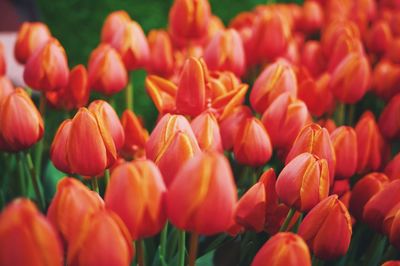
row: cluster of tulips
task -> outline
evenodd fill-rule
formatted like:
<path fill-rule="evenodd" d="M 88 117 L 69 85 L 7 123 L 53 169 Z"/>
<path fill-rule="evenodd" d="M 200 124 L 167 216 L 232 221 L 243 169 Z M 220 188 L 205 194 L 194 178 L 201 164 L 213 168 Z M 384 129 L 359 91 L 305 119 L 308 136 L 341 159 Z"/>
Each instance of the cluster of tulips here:
<path fill-rule="evenodd" d="M 123 11 L 112 12 L 105 20 L 101 34 L 101 43 L 91 54 L 87 66 L 78 65 L 70 69 L 64 48 L 43 23 L 24 23 L 20 28 L 14 50 L 16 60 L 24 65 L 25 88 L 15 88 L 5 75 L 6 63 L 0 46 L 0 151 L 5 169 L 0 176 L 10 171 L 20 184 L 20 191 L 10 195 L 5 178 L 0 179 L 0 196 L 7 201 L 0 215 L 0 265 L 141 265 L 203 265 L 208 255 L 216 265 L 381 265 L 400 266 L 400 218 L 400 2 L 396 0 L 307 0 L 302 6 L 291 4 L 259 5 L 252 11 L 240 13 L 226 26 L 213 14 L 207 0 L 175 0 L 169 14 L 168 30 L 151 30 L 146 36 L 139 24 Z M 134 111 L 134 91 L 131 72 L 144 68 L 148 74 L 143 84 L 159 115 L 154 129 L 149 132 Z M 46 197 L 43 192 L 44 173 L 42 166 L 48 157 L 56 168 L 67 176 L 59 180 L 54 196 Z M 53 137 L 45 133 L 45 120 L 55 111 L 66 116 Z M 121 92 L 126 102 L 115 102 L 114 95 Z M 120 118 L 115 110 L 121 105 L 125 108 Z"/>

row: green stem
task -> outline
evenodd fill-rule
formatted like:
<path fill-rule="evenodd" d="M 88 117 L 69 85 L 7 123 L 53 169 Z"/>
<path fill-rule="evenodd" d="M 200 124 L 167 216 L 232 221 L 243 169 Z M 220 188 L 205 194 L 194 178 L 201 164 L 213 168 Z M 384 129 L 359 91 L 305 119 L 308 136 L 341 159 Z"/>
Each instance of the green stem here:
<path fill-rule="evenodd" d="M 195 266 L 196 259 L 197 255 L 198 245 L 198 235 L 196 232 L 192 232 L 190 242 L 189 260 L 189 266 Z"/>
<path fill-rule="evenodd" d="M 285 232 L 288 228 L 290 222 L 294 215 L 296 211 L 294 208 L 291 208 L 288 213 L 279 231 L 280 232 Z"/>
<path fill-rule="evenodd" d="M 40 181 L 37 175 L 33 164 L 32 159 L 29 153 L 27 152 L 25 157 L 25 161 L 31 177 L 32 182 L 36 196 L 36 198 L 39 204 L 40 209 L 44 210 L 45 208 L 45 201 L 40 189 Z"/>
<path fill-rule="evenodd" d="M 110 179 L 110 173 L 109 169 L 106 169 L 104 173 L 106 188 L 108 184 Z"/>
<path fill-rule="evenodd" d="M 340 102 L 338 103 L 337 112 L 337 121 L 336 121 L 338 126 L 344 125 L 345 121 L 345 104 Z"/>
<path fill-rule="evenodd" d="M 25 173 L 23 161 L 23 155 L 24 154 L 20 153 L 16 156 L 18 156 L 18 172 L 20 184 L 21 194 L 23 196 L 27 196 L 27 193 L 25 179 Z"/>
<path fill-rule="evenodd" d="M 354 125 L 353 124 L 354 115 L 355 111 L 355 106 L 353 103 L 352 105 L 348 105 L 348 111 L 347 124 L 350 126 Z"/>
<path fill-rule="evenodd" d="M 144 251 L 143 240 L 137 240 L 136 243 L 136 247 L 137 255 L 138 265 L 141 266 L 145 266 L 144 257 Z"/>
<path fill-rule="evenodd" d="M 183 231 L 179 231 L 179 235 L 178 250 L 178 266 L 184 266 L 185 264 L 185 231 L 181 230 Z"/>
<path fill-rule="evenodd" d="M 133 70 L 129 75 L 130 79 L 129 77 L 128 85 L 125 91 L 126 95 L 125 94 L 126 105 L 126 109 L 133 111 L 134 111 L 133 106 L 134 93 L 133 82 Z"/>
<path fill-rule="evenodd" d="M 98 181 L 96 177 L 92 177 L 91 180 L 92 186 L 92 190 L 98 193 L 99 195 L 99 190 Z"/>
<path fill-rule="evenodd" d="M 382 237 L 381 235 L 377 234 L 373 237 L 372 243 L 369 248 L 369 251 L 367 255 L 367 259 L 365 261 L 365 265 L 369 265 L 371 266 L 380 264 L 382 257 L 386 244 L 386 237 Z"/>
<path fill-rule="evenodd" d="M 168 230 L 168 221 L 167 221 L 164 227 L 164 228 L 161 233 L 160 237 L 160 241 L 159 254 L 160 260 L 163 266 L 168 265 L 166 262 L 166 246 Z"/>

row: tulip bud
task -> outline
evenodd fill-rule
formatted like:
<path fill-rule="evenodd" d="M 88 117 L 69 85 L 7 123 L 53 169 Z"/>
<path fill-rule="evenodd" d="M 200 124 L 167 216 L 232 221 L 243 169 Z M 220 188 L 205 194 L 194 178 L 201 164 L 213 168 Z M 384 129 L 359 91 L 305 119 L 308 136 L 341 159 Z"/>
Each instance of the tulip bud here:
<path fill-rule="evenodd" d="M 154 163 L 148 160 L 139 160 L 131 163 L 125 163 L 116 167 L 113 171 L 107 189 L 105 196 L 106 207 L 118 214 L 126 225 L 134 241 L 157 234 L 163 227 L 166 221 L 166 215 L 164 207 L 164 196 L 167 191 L 160 172 Z M 135 201 L 131 200 L 131 195 L 135 195 Z"/>
<path fill-rule="evenodd" d="M 169 188 L 166 197 L 166 204 L 168 217 L 172 224 L 178 228 L 188 231 L 192 231 L 199 234 L 210 235 L 226 231 L 228 230 L 232 220 L 235 206 L 237 202 L 237 194 L 236 187 L 228 160 L 223 155 L 216 153 L 199 153 L 184 164 L 176 176 Z"/>
<path fill-rule="evenodd" d="M 128 230 L 123 222 L 116 214 L 109 210 L 103 210 L 87 216 L 82 225 L 80 232 L 77 236 L 71 243 L 68 248 L 67 263 L 69 265 L 87 266 L 102 265 L 130 265 L 131 262 L 134 255 L 134 251 L 132 245 L 132 240 Z"/>
<path fill-rule="evenodd" d="M 394 207 L 400 203 L 400 180 L 394 180 L 387 184 L 378 192 L 374 196 L 370 198 L 368 202 L 365 204 L 363 212 L 363 220 L 371 227 L 375 230 L 379 232 L 383 232 L 384 228 L 384 219 Z"/>
<path fill-rule="evenodd" d="M 255 81 L 252 89 L 250 95 L 250 101 L 251 105 L 258 113 L 262 114 L 275 99 L 281 94 L 285 92 L 289 92 L 293 97 L 297 97 L 297 81 L 296 76 L 291 66 L 287 62 L 280 60 L 273 64 L 272 64 L 265 68 Z"/>
<path fill-rule="evenodd" d="M 50 158 L 55 167 L 59 170 L 65 173 L 72 173 L 69 162 L 67 157 L 68 151 L 68 145 L 67 145 L 72 123 L 72 119 L 67 119 L 61 123 L 56 133 L 51 146 L 50 151 Z"/>
<path fill-rule="evenodd" d="M 389 24 L 385 21 L 381 20 L 377 20 L 379 21 L 374 22 L 368 33 L 367 40 L 367 45 L 369 50 L 374 53 L 385 53 L 388 49 L 392 41 L 392 33 Z"/>
<path fill-rule="evenodd" d="M 336 158 L 336 164 L 335 173 L 336 177 L 341 178 L 349 178 L 355 174 L 357 166 L 358 158 L 357 141 L 357 137 L 356 133 L 353 128 L 345 126 L 341 126 L 333 131 L 330 136 L 335 152 Z"/>
<path fill-rule="evenodd" d="M 363 55 L 364 51 L 362 41 L 357 38 L 355 38 L 346 34 L 338 35 L 338 39 L 335 42 L 335 46 L 333 51 L 329 54 L 328 59 L 328 64 L 327 68 L 328 72 L 332 74 L 336 69 L 348 55 L 353 54 L 353 53 Z"/>
<path fill-rule="evenodd" d="M 296 137 L 300 131 L 310 119 L 307 107 L 304 102 L 293 97 L 288 93 L 284 93 L 274 100 L 264 113 L 262 117 L 262 122 L 269 134 L 273 146 L 280 149 L 289 150 L 293 143 Z"/>
<path fill-rule="evenodd" d="M 0 76 L 0 102 L 4 99 L 11 93 L 13 92 L 14 88 L 14 87 L 10 80 L 5 76 Z"/>
<path fill-rule="evenodd" d="M 383 135 L 387 138 L 391 139 L 396 138 L 396 139 L 400 138 L 400 121 L 397 114 L 399 114 L 400 112 L 400 94 L 397 94 L 397 95 L 390 99 L 389 103 L 385 106 L 384 110 L 383 110 L 379 119 L 379 127 Z"/>
<path fill-rule="evenodd" d="M 286 165 L 296 156 L 304 152 L 308 152 L 317 156 L 321 159 L 326 159 L 329 167 L 329 184 L 333 186 L 333 181 L 335 174 L 336 159 L 335 155 L 335 151 L 333 146 L 328 132 L 325 128 L 321 128 L 318 124 L 313 123 L 306 126 L 301 130 L 293 144 L 292 148 L 287 156 L 286 161 Z"/>
<path fill-rule="evenodd" d="M 210 70 L 218 71 L 229 71 L 233 72 L 236 76 L 243 76 L 245 69 L 245 56 L 242 41 L 239 34 L 235 29 L 229 29 L 225 31 L 220 31 L 216 33 L 209 43 L 205 51 L 204 55 L 204 59 L 207 65 Z"/>
<path fill-rule="evenodd" d="M 382 136 L 376 123 L 374 115 L 370 111 L 366 111 L 362 116 L 356 125 L 355 130 L 357 135 L 358 145 L 358 161 L 357 172 L 360 173 L 365 172 L 369 170 L 377 170 L 381 166 L 382 158 L 382 154 L 384 147 L 384 141 Z"/>
<path fill-rule="evenodd" d="M 125 65 L 128 70 L 134 70 L 140 68 L 144 68 L 148 65 L 149 55 L 149 48 L 146 37 L 141 27 L 138 23 L 134 21 L 123 23 L 123 27 L 116 32 L 110 44 L 117 50 L 121 57 Z"/>
<path fill-rule="evenodd" d="M 324 53 L 328 58 L 334 50 L 337 45 L 336 43 L 340 38 L 340 36 L 345 36 L 349 37 L 353 39 L 360 39 L 360 34 L 359 29 L 355 23 L 349 20 L 339 19 L 341 20 L 337 20 L 330 22 L 324 30 L 321 40 L 321 45 Z M 343 4 L 342 1 L 336 1 L 338 3 Z M 335 3 L 335 1 L 329 1 L 331 3 Z M 327 6 L 325 10 L 330 10 Z"/>
<path fill-rule="evenodd" d="M 17 61 L 22 64 L 25 64 L 34 52 L 39 49 L 47 43 L 51 38 L 51 34 L 47 26 L 40 22 L 24 22 L 20 27 L 14 49 L 14 54 Z"/>
<path fill-rule="evenodd" d="M 210 151 L 214 150 L 216 151 L 223 152 L 221 136 L 218 123 L 215 117 L 211 111 L 205 111 L 191 121 L 191 126 L 198 142 L 199 146 L 202 151 Z"/>
<path fill-rule="evenodd" d="M 234 154 L 236 161 L 242 164 L 253 166 L 260 166 L 264 164 L 269 161 L 272 155 L 272 147 L 270 139 L 268 134 L 260 120 L 256 118 L 252 117 L 253 118 L 247 118 L 244 124 L 242 124 L 237 133 L 234 144 Z"/>
<path fill-rule="evenodd" d="M 101 41 L 104 43 L 111 43 L 116 33 L 117 32 L 127 24 L 131 21 L 131 19 L 129 15 L 126 11 L 122 10 L 118 10 L 120 11 L 115 11 L 109 14 L 104 22 L 101 33 Z"/>
<path fill-rule="evenodd" d="M 4 76 L 6 73 L 6 62 L 5 58 L 4 47 L 1 41 L 0 44 L 0 76 Z"/>
<path fill-rule="evenodd" d="M 148 68 L 150 73 L 162 76 L 167 77 L 171 76 L 174 70 L 174 66 L 173 49 L 172 45 L 171 40 L 167 32 L 163 30 L 151 30 L 149 33 L 147 38 L 150 50 Z"/>
<path fill-rule="evenodd" d="M 310 73 L 313 77 L 318 77 L 325 70 L 326 66 L 326 60 L 322 52 L 321 46 L 319 42 L 315 41 L 307 41 L 304 45 L 301 56 L 301 62 L 303 66 L 305 66 Z"/>
<path fill-rule="evenodd" d="M 61 244 L 57 236 L 56 232 L 46 218 L 39 212 L 34 204 L 28 199 L 19 198 L 14 200 L 7 206 L 4 209 L 0 215 L 0 236 L 1 242 L 0 247 L 0 265 L 26 265 L 39 266 L 44 265 L 48 266 L 53 265 L 64 265 Z"/>
<path fill-rule="evenodd" d="M 161 115 L 175 111 L 175 99 L 177 91 L 177 86 L 172 82 L 166 79 L 157 76 L 151 75 L 147 75 L 145 82 L 146 91 L 149 95 L 158 111 Z"/>
<path fill-rule="evenodd" d="M 398 203 L 387 215 L 384 220 L 384 225 L 386 232 L 384 232 L 388 235 L 390 243 L 398 249 L 400 248 L 400 203 Z"/>
<path fill-rule="evenodd" d="M 26 84 L 35 90 L 44 91 L 58 90 L 66 86 L 68 82 L 69 71 L 66 54 L 64 49 L 59 42 L 54 37 L 49 40 L 39 49 L 34 52 L 27 62 L 25 67 L 23 76 Z"/>
<path fill-rule="evenodd" d="M 372 78 L 372 88 L 373 92 L 383 99 L 388 100 L 392 98 L 398 91 L 398 87 L 397 87 L 400 82 L 400 67 L 387 60 L 383 59 L 377 63 L 373 71 Z"/>
<path fill-rule="evenodd" d="M 105 44 L 101 44 L 91 53 L 88 65 L 88 71 L 89 81 L 90 87 L 97 91 L 109 96 L 114 94 L 120 91 L 125 88 L 128 82 L 128 77 L 127 72 L 124 66 L 121 58 L 117 52 L 109 45 Z"/>
<path fill-rule="evenodd" d="M 305 217 L 299 227 L 298 234 L 305 240 L 315 256 L 321 259 L 328 260 L 337 258 L 346 254 L 350 243 L 352 232 L 352 228 L 351 219 L 348 211 L 344 204 L 339 200 L 337 195 L 332 195 L 327 198 L 315 206 Z"/>
<path fill-rule="evenodd" d="M 181 114 L 185 114 L 195 116 L 202 112 L 206 106 L 206 87 L 208 76 L 207 69 L 202 60 L 197 59 L 193 57 L 191 57 L 186 60 L 182 70 L 177 91 L 176 98 L 176 106 L 178 110 Z"/>
<path fill-rule="evenodd" d="M 122 148 L 122 152 L 125 156 L 134 158 L 141 157 L 145 156 L 145 146 L 147 141 L 149 137 L 148 131 L 144 128 L 141 122 L 137 116 L 133 112 L 129 110 L 125 110 L 122 116 L 121 120 L 122 126 L 124 130 L 125 136 L 125 140 L 124 145 Z"/>
<path fill-rule="evenodd" d="M 384 170 L 384 173 L 392 180 L 396 179 L 400 179 L 400 153 L 398 153 L 386 166 Z"/>
<path fill-rule="evenodd" d="M 34 145 L 36 143 L 43 137 L 44 127 L 42 117 L 34 104 L 26 92 L 22 88 L 17 88 L 1 101 L 0 110 L 0 136 L 4 141 L 6 146 L 6 150 L 15 152 L 27 149 Z"/>
<path fill-rule="evenodd" d="M 68 243 L 74 238 L 76 234 L 80 234 L 80 230 L 86 215 L 90 215 L 104 208 L 104 203 L 100 196 L 97 193 L 90 190 L 81 182 L 71 177 L 65 177 L 58 182 L 56 193 L 48 209 L 47 216 L 50 221 L 61 234 L 63 238 Z"/>
<path fill-rule="evenodd" d="M 324 19 L 324 14 L 321 6 L 322 5 L 315 1 L 305 1 L 305 2 L 302 9 L 302 16 L 300 22 L 300 28 L 307 33 L 312 33 L 318 31 L 321 27 L 323 23 Z"/>
<path fill-rule="evenodd" d="M 252 262 L 251 266 L 278 265 L 293 266 L 300 265 L 307 266 L 311 266 L 311 259 L 309 250 L 306 244 L 303 239 L 296 234 L 289 232 L 283 232 L 275 235 L 270 238 L 257 253 Z"/>

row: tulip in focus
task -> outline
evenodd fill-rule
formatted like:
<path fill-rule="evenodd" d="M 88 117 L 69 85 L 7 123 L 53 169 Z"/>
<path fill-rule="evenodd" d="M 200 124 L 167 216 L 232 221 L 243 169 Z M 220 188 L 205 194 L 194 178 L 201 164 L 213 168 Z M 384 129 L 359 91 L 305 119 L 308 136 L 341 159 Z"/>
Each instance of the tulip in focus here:
<path fill-rule="evenodd" d="M 221 152 L 223 151 L 222 144 L 221 136 L 219 126 L 217 120 L 211 111 L 205 111 L 194 119 L 192 120 L 191 125 L 194 134 L 198 142 L 199 146 L 202 151 L 211 151 L 213 150 Z"/>
<path fill-rule="evenodd" d="M 121 118 L 121 123 L 124 130 L 125 136 L 125 141 L 121 151 L 124 155 L 128 157 L 133 158 L 143 157 L 145 154 L 145 146 L 147 141 L 149 137 L 149 133 L 144 127 L 139 119 L 133 112 L 129 110 L 125 110 Z"/>

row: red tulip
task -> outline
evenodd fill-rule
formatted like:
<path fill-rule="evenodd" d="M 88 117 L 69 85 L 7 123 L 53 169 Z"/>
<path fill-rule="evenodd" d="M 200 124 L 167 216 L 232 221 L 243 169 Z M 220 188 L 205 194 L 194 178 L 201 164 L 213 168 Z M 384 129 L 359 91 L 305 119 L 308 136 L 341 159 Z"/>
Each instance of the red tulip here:
<path fill-rule="evenodd" d="M 340 36 L 344 36 L 349 37 L 353 39 L 360 39 L 360 34 L 359 29 L 355 23 L 349 20 L 340 19 L 333 21 L 326 26 L 323 32 L 321 39 L 321 45 L 323 52 L 325 56 L 329 57 L 337 45 L 336 42 L 340 40 Z M 330 1 L 330 3 L 339 3 L 343 6 L 343 1 Z M 329 10 L 329 7 L 326 7 L 326 10 Z"/>
<path fill-rule="evenodd" d="M 388 100 L 392 98 L 396 93 L 400 92 L 397 85 L 400 83 L 400 66 L 397 65 L 387 60 L 383 59 L 378 62 L 375 67 L 372 74 L 372 89 L 375 94 L 384 99 Z"/>
<path fill-rule="evenodd" d="M 191 121 L 191 126 L 198 142 L 199 146 L 202 151 L 211 151 L 213 150 L 221 152 L 223 151 L 222 144 L 221 136 L 218 123 L 214 115 L 211 111 L 205 111 Z"/>
<path fill-rule="evenodd" d="M 116 33 L 117 32 L 127 24 L 131 21 L 131 19 L 129 15 L 126 11 L 120 10 L 119 11 L 115 11 L 109 14 L 105 20 L 102 28 L 101 35 L 101 41 L 104 43 L 111 43 Z"/>
<path fill-rule="evenodd" d="M 379 127 L 383 135 L 387 138 L 393 139 L 394 138 L 400 138 L 400 121 L 397 114 L 399 114 L 400 112 L 400 93 L 390 99 L 389 103 L 385 106 L 384 110 L 383 110 L 379 119 Z"/>
<path fill-rule="evenodd" d="M 177 174 L 174 181 L 169 187 L 166 198 L 166 204 L 168 217 L 172 224 L 178 228 L 188 231 L 192 231 L 200 234 L 209 235 L 227 231 L 232 221 L 234 210 L 237 200 L 237 192 L 231 169 L 228 161 L 223 155 L 216 153 L 200 153 L 186 162 Z"/>
<path fill-rule="evenodd" d="M 384 228 L 386 234 L 389 238 L 390 243 L 398 249 L 400 248 L 400 203 L 399 203 L 394 207 L 393 207 L 391 211 L 387 214 L 384 220 Z"/>
<path fill-rule="evenodd" d="M 125 140 L 124 144 L 122 148 L 122 153 L 126 156 L 136 158 L 145 156 L 145 146 L 147 141 L 149 137 L 148 131 L 143 127 L 142 123 L 139 119 L 133 112 L 129 110 L 125 110 L 123 114 L 122 113 L 121 123 L 124 130 L 125 136 Z"/>
<path fill-rule="evenodd" d="M 46 218 L 39 212 L 34 204 L 28 199 L 19 198 L 14 200 L 7 206 L 4 209 L 0 215 L 0 236 L 1 242 L 0 247 L 0 265 L 7 265 L 22 266 L 27 265 L 37 266 L 64 265 L 61 244 L 57 236 L 56 232 Z"/>
<path fill-rule="evenodd" d="M 119 215 L 126 225 L 134 241 L 135 240 L 151 236 L 157 234 L 163 227 L 166 221 L 166 215 L 164 207 L 164 199 L 166 191 L 166 187 L 164 183 L 160 172 L 154 163 L 148 160 L 140 160 L 130 163 L 125 163 L 116 167 L 113 171 L 106 191 L 105 198 L 106 206 Z M 135 195 L 135 200 L 132 202 L 132 195 Z"/>
<path fill-rule="evenodd" d="M 370 51 L 376 53 L 385 53 L 389 48 L 392 41 L 392 33 L 390 27 L 388 23 L 382 20 L 377 20 L 379 21 L 374 22 L 368 33 L 367 40 L 367 45 Z"/>
<path fill-rule="evenodd" d="M 326 59 L 323 54 L 322 51 L 320 43 L 316 41 L 307 41 L 304 45 L 301 55 L 301 62 L 303 66 L 307 68 L 307 69 L 313 77 L 318 77 L 325 69 L 327 64 Z"/>
<path fill-rule="evenodd" d="M 14 87 L 10 80 L 5 76 L 0 76 L 0 102 L 4 99 L 11 93 L 13 92 L 14 88 Z"/>
<path fill-rule="evenodd" d="M 59 42 L 55 38 L 51 38 L 41 48 L 36 50 L 29 58 L 26 64 L 23 76 L 27 85 L 36 90 L 43 91 L 59 90 L 68 84 L 69 71 L 66 54 L 64 49 Z"/>
<path fill-rule="evenodd" d="M 341 34 L 335 42 L 335 46 L 327 58 L 328 58 L 328 64 L 327 69 L 329 73 L 333 74 L 336 69 L 342 62 L 345 58 L 351 54 L 355 54 L 364 55 L 364 49 L 361 40 L 350 35 L 346 33 Z"/>
<path fill-rule="evenodd" d="M 170 37 L 166 31 L 162 30 L 151 30 L 148 35 L 147 39 L 149 44 L 150 51 L 148 68 L 150 73 L 158 75 L 165 77 L 170 77 L 174 70 L 174 66 L 173 49 Z"/>
<path fill-rule="evenodd" d="M 294 266 L 298 265 L 307 266 L 311 266 L 311 259 L 309 250 L 306 244 L 302 238 L 297 235 L 293 233 L 287 232 L 283 232 L 275 235 L 268 240 L 258 252 L 254 258 L 251 265 L 253 266 L 276 265 Z"/>
<path fill-rule="evenodd" d="M 48 42 L 51 38 L 51 34 L 47 26 L 40 22 L 24 22 L 20 27 L 14 49 L 14 54 L 17 61 L 22 64 L 25 64 L 34 52 L 38 50 Z"/>
<path fill-rule="evenodd" d="M 280 174 L 276 183 L 276 191 L 280 199 L 288 206 L 300 211 L 307 211 L 311 209 L 322 200 L 328 196 L 329 188 L 329 173 L 327 159 L 320 159 L 315 155 L 308 153 L 303 153 L 298 155 L 285 166 Z"/>
<path fill-rule="evenodd" d="M 400 179 L 400 153 L 398 153 L 386 166 L 384 170 L 385 174 L 392 180 L 396 179 Z"/>
<path fill-rule="evenodd" d="M 321 27 L 324 21 L 324 15 L 323 10 L 321 6 L 322 5 L 315 1 L 305 1 L 303 6 L 302 9 L 302 14 L 299 27 L 304 31 L 307 33 L 312 33 L 319 30 Z"/>
<path fill-rule="evenodd" d="M 322 119 L 318 121 L 317 120 L 317 125 L 318 124 L 322 127 L 327 129 L 327 130 L 330 134 L 336 129 L 336 125 L 334 121 L 333 120 L 328 118 L 329 119 Z"/>
<path fill-rule="evenodd" d="M 389 48 L 386 55 L 393 63 L 400 64 L 400 38 L 398 33 L 396 37 L 397 38 L 394 38 L 390 44 Z M 400 16 L 398 16 L 396 23 L 398 24 L 400 21 Z"/>
<path fill-rule="evenodd" d="M 346 254 L 350 243 L 352 232 L 352 228 L 351 219 L 348 211 L 344 204 L 339 200 L 337 195 L 331 195 L 313 208 L 305 217 L 299 227 L 298 234 L 305 240 L 315 256 L 321 259 L 328 260 L 337 258 Z"/>
<path fill-rule="evenodd" d="M 61 171 L 65 173 L 72 173 L 72 171 L 68 159 L 68 146 L 67 144 L 71 129 L 72 121 L 71 119 L 67 119 L 61 123 L 56 133 L 51 146 L 50 151 L 50 158 L 55 167 Z"/>
<path fill-rule="evenodd" d="M 153 75 L 147 75 L 145 82 L 146 91 L 149 95 L 161 116 L 162 115 L 167 113 L 174 112 L 176 108 L 175 105 L 175 99 L 177 91 L 177 86 L 172 82 L 166 79 Z"/>

